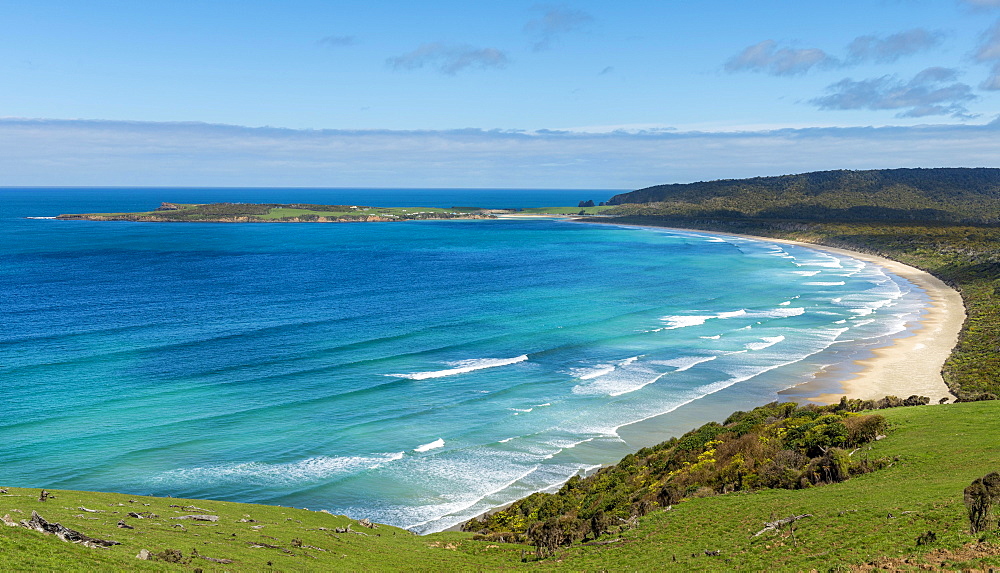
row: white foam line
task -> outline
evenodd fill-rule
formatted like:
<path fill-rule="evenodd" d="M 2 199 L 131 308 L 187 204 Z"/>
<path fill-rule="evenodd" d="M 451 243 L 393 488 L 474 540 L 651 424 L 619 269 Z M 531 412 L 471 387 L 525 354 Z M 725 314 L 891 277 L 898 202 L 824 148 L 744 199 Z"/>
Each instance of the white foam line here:
<path fill-rule="evenodd" d="M 773 337 L 761 337 L 762 342 L 754 342 L 745 344 L 745 348 L 749 350 L 763 350 L 780 342 L 785 340 L 785 336 L 780 335 Z"/>
<path fill-rule="evenodd" d="M 616 392 L 609 392 L 608 395 L 614 397 L 634 392 L 639 390 L 650 384 L 654 383 L 668 373 L 661 373 L 651 380 L 647 382 L 630 389 Z"/>
<path fill-rule="evenodd" d="M 616 365 L 604 365 L 584 374 L 575 377 L 581 380 L 587 380 L 603 376 L 612 372 L 616 369 Z"/>
<path fill-rule="evenodd" d="M 470 372 L 478 370 L 509 365 L 529 360 L 527 354 L 512 358 L 500 359 L 491 358 L 481 359 L 476 359 L 458 362 L 461 366 L 455 368 L 443 370 L 426 372 L 420 372 L 405 374 L 388 374 L 388 376 L 407 378 L 414 380 L 419 380 L 443 377 Z"/>
<path fill-rule="evenodd" d="M 594 440 L 598 436 L 596 436 L 574 442 L 564 446 L 552 445 L 557 448 L 557 451 L 548 454 L 543 457 L 543 459 L 551 459 L 562 452 L 576 447 L 581 444 L 590 442 Z"/>
<path fill-rule="evenodd" d="M 437 516 L 418 523 L 407 526 L 407 530 L 417 528 L 431 522 L 441 520 L 450 515 L 458 514 L 471 508 L 485 499 L 502 491 L 512 486 L 533 473 L 542 466 L 537 464 L 530 469 L 514 479 L 498 488 L 485 494 L 468 504 L 446 514 Z M 459 518 L 444 526 L 442 530 L 468 519 L 469 518 Z"/>
<path fill-rule="evenodd" d="M 616 364 L 605 364 L 599 365 L 593 370 L 579 374 L 572 373 L 574 377 L 580 380 L 588 380 L 610 374 L 620 367 L 627 367 L 639 359 L 639 356 L 634 356 L 620 361 Z M 573 369 L 575 373 L 583 369 Z"/>
<path fill-rule="evenodd" d="M 438 438 L 438 439 L 432 442 L 419 446 L 412 451 L 419 452 L 425 452 L 434 449 L 440 448 L 444 446 L 445 442 L 442 438 Z"/>

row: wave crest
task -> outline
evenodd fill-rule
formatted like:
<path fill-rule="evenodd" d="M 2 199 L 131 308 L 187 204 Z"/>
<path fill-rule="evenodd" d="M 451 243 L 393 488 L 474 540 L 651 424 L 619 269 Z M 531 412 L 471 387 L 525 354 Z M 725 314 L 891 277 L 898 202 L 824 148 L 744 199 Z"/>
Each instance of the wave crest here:
<path fill-rule="evenodd" d="M 392 376 L 417 380 L 436 378 L 449 376 L 490 368 L 499 367 L 526 361 L 529 359 L 527 355 L 523 355 L 513 358 L 493 358 L 473 359 L 454 362 L 450 363 L 454 368 L 436 371 L 418 372 L 403 374 L 389 374 L 386 376 Z"/>

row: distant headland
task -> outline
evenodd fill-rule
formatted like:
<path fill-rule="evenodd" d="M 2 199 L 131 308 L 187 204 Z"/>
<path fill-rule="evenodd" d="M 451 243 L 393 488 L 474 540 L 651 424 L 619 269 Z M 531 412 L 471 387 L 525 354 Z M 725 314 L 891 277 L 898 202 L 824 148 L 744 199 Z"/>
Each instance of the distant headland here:
<path fill-rule="evenodd" d="M 163 202 L 157 209 L 147 212 L 111 213 L 61 214 L 55 219 L 66 220 L 156 222 L 203 222 L 238 223 L 252 222 L 289 223 L 367 222 L 385 222 L 415 220 L 467 219 L 492 219 L 498 214 L 511 212 L 506 210 L 492 210 L 473 207 L 433 208 L 377 207 L 350 205 L 229 203 L 185 204 Z"/>

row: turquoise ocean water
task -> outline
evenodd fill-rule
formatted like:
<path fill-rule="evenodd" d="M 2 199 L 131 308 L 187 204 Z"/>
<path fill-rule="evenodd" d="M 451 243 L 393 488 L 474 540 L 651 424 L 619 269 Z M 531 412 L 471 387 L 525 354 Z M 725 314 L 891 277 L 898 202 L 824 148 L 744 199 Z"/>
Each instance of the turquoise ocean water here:
<path fill-rule="evenodd" d="M 716 399 L 745 409 L 776 398 L 777 391 L 809 380 L 817 371 L 842 371 L 869 348 L 903 332 L 927 303 L 922 291 L 868 263 L 794 246 L 700 233 L 542 220 L 437 221 L 373 224 L 157 224 L 26 219 L 63 213 L 149 210 L 163 201 L 317 202 L 377 205 L 526 207 L 606 200 L 608 191 L 185 189 L 0 189 L 0 484 L 244 501 L 323 509 L 426 531 L 441 530 L 489 508 L 550 486 L 650 443 L 626 443 L 619 435 L 624 426 L 672 411 L 664 420 Z"/>

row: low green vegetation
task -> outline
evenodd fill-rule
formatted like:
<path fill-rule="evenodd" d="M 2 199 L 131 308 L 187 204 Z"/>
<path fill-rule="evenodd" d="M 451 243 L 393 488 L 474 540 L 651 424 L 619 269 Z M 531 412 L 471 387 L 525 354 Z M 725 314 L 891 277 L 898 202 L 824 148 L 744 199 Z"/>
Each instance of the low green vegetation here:
<path fill-rule="evenodd" d="M 29 520 L 32 512 L 93 537 L 121 542 L 106 549 L 89 548 L 24 528 L 0 526 L 0 560 L 7 570 L 32 571 L 157 570 L 164 571 L 270 571 L 411 570 L 702 570 L 845 571 L 869 563 L 871 568 L 959 570 L 1000 566 L 1000 544 L 994 511 L 986 516 L 984 530 L 972 535 L 963 493 L 974 481 L 1000 469 L 1000 400 L 969 403 L 893 408 L 876 412 L 888 429 L 885 438 L 862 446 L 848 458 L 886 466 L 838 483 L 794 489 L 762 489 L 701 497 L 695 492 L 668 508 L 654 508 L 643 517 L 615 522 L 593 542 L 560 545 L 539 560 L 533 546 L 476 539 L 472 533 L 450 532 L 419 536 L 383 524 L 372 530 L 353 519 L 304 509 L 104 493 L 52 491 L 53 496 L 40 503 L 38 489 L 9 488 L 0 494 L 0 515 L 12 521 Z M 732 427 L 757 425 L 753 420 L 765 410 L 730 415 Z M 651 448 L 623 460 L 624 465 L 637 467 L 654 453 Z M 842 420 L 864 420 L 868 415 L 845 415 L 860 404 L 847 402 Z M 694 441 L 719 439 L 700 429 L 688 435 Z M 215 515 L 217 522 L 175 518 L 188 515 Z M 767 529 L 767 523 L 805 514 L 796 521 Z M 779 414 L 801 410 L 781 404 L 766 407 Z M 152 560 L 135 558 L 145 548 Z M 760 469 L 775 460 L 757 459 Z M 818 412 L 812 423 L 833 412 Z M 813 435 L 842 435 L 825 431 Z M 119 528 L 119 521 L 135 529 Z"/>
<path fill-rule="evenodd" d="M 801 490 L 776 489 L 692 499 L 673 506 L 670 511 L 654 511 L 639 521 L 637 527 L 606 537 L 616 542 L 603 545 L 577 546 L 557 551 L 557 557 L 545 560 L 546 568 L 572 570 L 646 570 L 849 571 L 870 563 L 870 569 L 913 570 L 968 570 L 1000 566 L 1000 545 L 994 519 L 990 531 L 972 534 L 962 492 L 972 481 L 1000 467 L 1000 401 L 890 409 L 880 412 L 891 428 L 886 438 L 866 446 L 858 455 L 891 460 L 888 467 L 835 484 Z M 756 535 L 769 521 L 809 514 L 795 523 Z"/>
<path fill-rule="evenodd" d="M 887 430 L 885 418 L 878 414 L 859 415 L 856 411 L 927 403 L 927 398 L 912 397 L 904 401 L 891 396 L 879 401 L 842 400 L 839 404 L 824 406 L 775 403 L 730 415 L 723 424 L 711 422 L 682 436 L 627 456 L 616 465 L 605 467 L 586 477 L 572 477 L 557 493 L 535 493 L 505 509 L 466 523 L 462 530 L 480 533 L 479 538 L 498 541 L 529 541 L 541 554 L 588 538 L 595 540 L 658 508 L 668 507 L 688 498 L 764 489 L 803 489 L 841 481 L 885 466 L 888 461 L 853 454 Z"/>
<path fill-rule="evenodd" d="M 487 218 L 493 216 L 489 211 L 470 207 L 436 208 L 423 207 L 415 208 L 396 207 L 384 208 L 350 205 L 285 204 L 224 203 L 202 204 L 188 204 L 164 203 L 154 211 L 131 213 L 100 213 L 59 215 L 58 219 L 111 220 L 155 222 L 360 222 L 471 218 Z"/>

